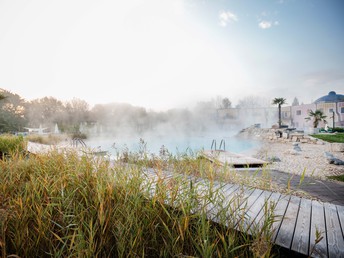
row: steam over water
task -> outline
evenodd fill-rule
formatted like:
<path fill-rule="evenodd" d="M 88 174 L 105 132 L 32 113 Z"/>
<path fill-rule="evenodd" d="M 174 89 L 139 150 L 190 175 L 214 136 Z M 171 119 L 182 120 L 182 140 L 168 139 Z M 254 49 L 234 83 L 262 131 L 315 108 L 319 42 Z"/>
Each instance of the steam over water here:
<path fill-rule="evenodd" d="M 106 138 L 94 138 L 86 141 L 87 146 L 91 148 L 97 148 L 98 150 L 107 151 L 112 155 L 126 151 L 133 152 L 137 152 L 143 149 L 149 153 L 158 155 L 163 146 L 166 151 L 166 149 L 172 154 L 195 153 L 201 150 L 211 150 L 213 140 L 215 140 L 217 149 L 219 149 L 221 141 L 224 140 L 225 144 L 225 148 L 228 151 L 237 153 L 246 152 L 251 149 L 255 148 L 258 144 L 257 142 L 247 139 L 238 138 L 234 136 L 225 136 L 208 134 L 200 136 L 195 135 L 187 136 L 173 136 L 169 135 L 161 136 L 149 136 L 141 137 L 137 136 L 133 137 L 120 137 L 116 138 L 112 137 Z M 221 148 L 223 151 L 224 147 L 222 143 Z M 215 147 L 213 144 L 213 150 Z"/>

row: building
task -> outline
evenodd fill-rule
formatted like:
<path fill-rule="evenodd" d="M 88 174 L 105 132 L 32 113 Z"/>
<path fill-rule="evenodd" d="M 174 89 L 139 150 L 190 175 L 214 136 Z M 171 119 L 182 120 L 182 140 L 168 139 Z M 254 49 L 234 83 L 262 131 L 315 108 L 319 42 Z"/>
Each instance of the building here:
<path fill-rule="evenodd" d="M 290 106 L 282 106 L 282 124 L 286 126 L 300 130 L 308 130 L 309 128 L 313 128 L 313 121 L 311 120 L 307 121 L 306 118 L 309 117 L 309 111 L 321 110 L 327 116 L 326 120 L 329 127 L 344 127 L 344 96 L 333 91 L 331 91 L 326 95 L 309 104 L 305 104 Z M 278 120 L 278 111 L 277 107 L 257 107 L 253 108 L 237 108 L 217 109 L 217 121 L 224 125 L 228 124 L 234 126 L 239 126 L 243 127 L 258 124 L 266 128 L 277 124 Z M 324 127 L 325 125 L 322 121 L 318 127 Z"/>
<path fill-rule="evenodd" d="M 310 104 L 305 104 L 294 106 L 290 106 L 282 107 L 282 123 L 290 127 L 294 127 L 298 129 L 302 130 L 313 127 L 313 121 L 307 121 L 306 119 L 309 115 L 310 111 L 320 110 L 327 116 L 326 121 L 330 127 L 344 127 L 344 95 L 338 94 L 332 90 L 326 95 L 317 99 L 317 100 Z M 323 122 L 319 124 L 319 127 L 324 127 L 325 125 Z"/>

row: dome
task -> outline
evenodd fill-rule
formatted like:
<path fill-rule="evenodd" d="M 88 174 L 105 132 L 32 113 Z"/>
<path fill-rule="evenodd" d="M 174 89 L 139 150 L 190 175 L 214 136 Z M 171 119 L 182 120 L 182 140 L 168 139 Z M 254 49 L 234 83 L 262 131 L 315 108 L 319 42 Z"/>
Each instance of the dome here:
<path fill-rule="evenodd" d="M 326 103 L 340 102 L 344 102 L 344 95 L 338 94 L 335 93 L 337 92 L 332 91 L 328 93 L 329 94 L 318 99 L 314 102 L 316 104 L 325 102 Z"/>

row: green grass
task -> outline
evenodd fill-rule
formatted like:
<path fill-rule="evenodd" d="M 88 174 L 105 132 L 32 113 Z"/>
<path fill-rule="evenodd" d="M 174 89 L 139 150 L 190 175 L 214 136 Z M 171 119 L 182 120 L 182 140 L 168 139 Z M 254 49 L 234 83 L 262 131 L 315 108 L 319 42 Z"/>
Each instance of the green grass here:
<path fill-rule="evenodd" d="M 156 165 L 155 169 L 160 176 L 155 184 L 146 179 L 143 172 L 151 161 L 147 159 L 141 160 L 141 164 L 113 164 L 103 159 L 95 159 L 86 156 L 80 157 L 73 152 L 65 153 L 52 152 L 48 154 L 31 156 L 28 160 L 17 153 L 9 159 L 0 160 L 0 227 L 0 256 L 41 257 L 45 256 L 62 257 L 183 257 L 187 256 L 204 257 L 269 257 L 273 255 L 273 248 L 270 239 L 272 233 L 271 226 L 275 219 L 273 212 L 274 203 L 266 203 L 264 210 L 265 215 L 260 227 L 254 226 L 245 229 L 244 201 L 240 195 L 235 200 L 225 201 L 223 194 L 214 186 L 211 178 L 216 172 L 206 163 L 184 156 L 173 160 L 173 169 L 176 175 L 169 181 L 165 180 L 161 170 Z M 208 176 L 210 180 L 207 186 L 197 184 L 185 183 L 189 172 L 195 173 L 196 169 Z M 218 224 L 208 220 L 206 210 L 207 205 L 217 205 Z M 235 225 L 240 231 L 233 230 Z M 238 218 L 242 219 L 236 224 Z"/>
<path fill-rule="evenodd" d="M 334 134 L 315 134 L 310 136 L 323 140 L 327 142 L 334 143 L 344 143 L 344 133 L 338 133 Z"/>
<path fill-rule="evenodd" d="M 331 179 L 344 182 L 344 175 L 340 175 L 336 176 L 330 176 L 327 178 Z"/>

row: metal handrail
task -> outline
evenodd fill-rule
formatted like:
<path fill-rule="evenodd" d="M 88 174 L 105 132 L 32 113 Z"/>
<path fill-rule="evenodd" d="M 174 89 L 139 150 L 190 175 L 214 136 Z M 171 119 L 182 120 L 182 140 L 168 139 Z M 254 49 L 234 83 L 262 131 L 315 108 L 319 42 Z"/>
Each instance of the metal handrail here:
<path fill-rule="evenodd" d="M 78 144 L 80 144 L 84 147 L 87 147 L 86 143 L 80 138 L 76 138 L 78 137 L 72 139 L 72 146 L 77 147 L 78 147 Z"/>
<path fill-rule="evenodd" d="M 216 145 L 216 141 L 214 138 L 211 145 L 211 150 L 213 150 L 213 146 L 216 148 L 214 150 L 216 151 L 217 150 Z"/>
<path fill-rule="evenodd" d="M 223 138 L 220 143 L 219 150 L 221 150 L 221 147 L 223 143 L 223 151 L 225 151 L 225 141 Z"/>
<path fill-rule="evenodd" d="M 225 141 L 226 140 L 222 139 L 219 146 L 219 149 L 217 149 L 217 146 L 216 141 L 214 138 L 211 145 L 211 150 L 216 150 L 214 151 L 221 150 L 222 145 L 223 147 L 223 151 L 227 150 L 226 149 L 225 145 Z M 215 147 L 214 149 L 212 148 Z"/>

